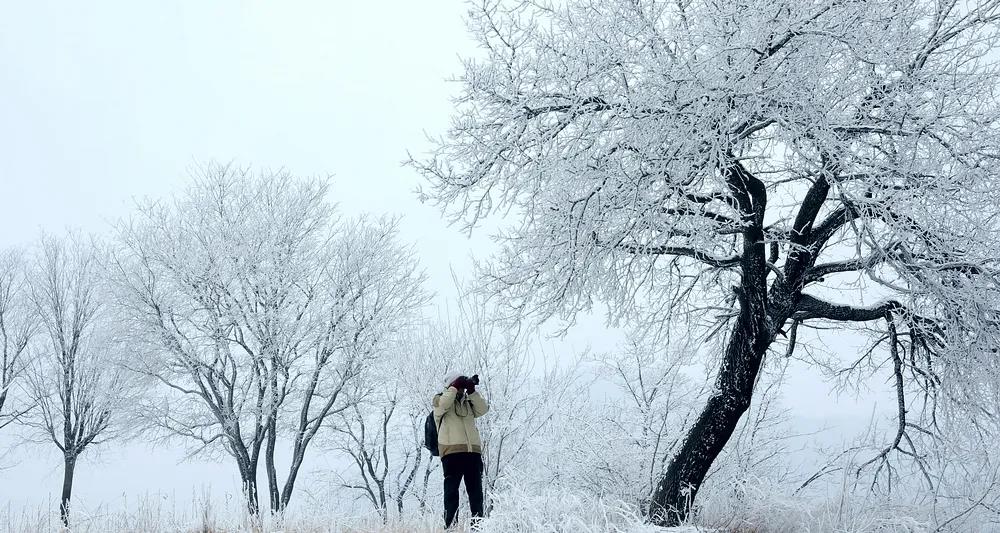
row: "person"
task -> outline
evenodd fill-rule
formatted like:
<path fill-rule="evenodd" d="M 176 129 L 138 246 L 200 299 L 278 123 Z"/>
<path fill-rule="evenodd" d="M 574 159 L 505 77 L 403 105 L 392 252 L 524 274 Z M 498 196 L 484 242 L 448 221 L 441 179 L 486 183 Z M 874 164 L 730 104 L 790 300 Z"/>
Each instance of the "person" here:
<path fill-rule="evenodd" d="M 464 480 L 472 517 L 474 522 L 483 516 L 482 461 L 482 442 L 474 419 L 486 414 L 489 409 L 488 401 L 475 389 L 479 382 L 478 374 L 471 377 L 463 376 L 449 376 L 445 381 L 448 385 L 445 391 L 436 395 L 433 400 L 435 422 L 438 426 L 438 450 L 442 463 L 444 482 L 445 527 L 449 529 L 455 520 L 459 504 L 459 485 Z"/>

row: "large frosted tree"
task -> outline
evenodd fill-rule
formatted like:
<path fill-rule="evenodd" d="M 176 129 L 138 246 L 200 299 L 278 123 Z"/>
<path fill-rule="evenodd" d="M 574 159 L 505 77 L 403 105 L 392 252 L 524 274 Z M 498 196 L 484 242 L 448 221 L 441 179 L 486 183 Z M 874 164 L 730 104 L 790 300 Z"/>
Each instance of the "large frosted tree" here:
<path fill-rule="evenodd" d="M 470 25 L 482 53 L 466 61 L 452 126 L 430 155 L 410 162 L 428 179 L 425 195 L 470 229 L 492 213 L 508 215 L 502 256 L 486 271 L 489 281 L 521 317 L 571 319 L 600 300 L 609 308 L 609 319 L 662 329 L 684 317 L 691 335 L 717 336 L 715 388 L 660 476 L 648 512 L 657 524 L 683 521 L 706 474 L 750 404 L 761 363 L 771 351 L 793 352 L 802 327 L 862 328 L 874 332 L 864 368 L 892 376 L 899 427 L 866 468 L 885 476 L 889 460 L 920 460 L 920 437 L 936 433 L 936 416 L 957 409 L 974 419 L 994 416 L 999 361 L 996 355 L 1000 202 L 997 174 L 997 1 L 899 0 L 654 0 L 484 1 L 471 6 Z"/>
<path fill-rule="evenodd" d="M 251 514 L 259 513 L 258 468 L 263 461 L 271 511 L 281 512 L 288 506 L 311 443 L 333 424 L 337 414 L 352 408 L 371 387 L 371 367 L 384 355 L 386 342 L 408 324 L 425 299 L 423 276 L 410 248 L 399 243 L 395 220 L 341 220 L 327 200 L 326 181 L 298 179 L 286 173 L 253 172 L 233 166 L 208 165 L 188 190 L 171 202 L 146 202 L 133 219 L 119 226 L 119 250 L 111 260 L 121 310 L 130 323 L 137 354 L 131 368 L 156 383 L 143 412 L 164 436 L 192 444 L 192 454 L 221 451 L 235 460 Z M 277 448 L 288 446 L 288 471 L 280 477 L 275 458 Z"/>

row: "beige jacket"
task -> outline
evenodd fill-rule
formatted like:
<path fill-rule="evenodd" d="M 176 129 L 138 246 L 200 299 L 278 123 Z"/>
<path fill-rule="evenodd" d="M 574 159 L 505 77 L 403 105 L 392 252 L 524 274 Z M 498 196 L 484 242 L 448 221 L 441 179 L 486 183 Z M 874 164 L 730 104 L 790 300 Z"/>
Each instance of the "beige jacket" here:
<path fill-rule="evenodd" d="M 475 424 L 475 419 L 487 413 L 489 409 L 488 402 L 477 392 L 470 395 L 465 393 L 458 400 L 458 389 L 450 387 L 442 393 L 434 396 L 433 402 L 435 422 L 438 426 L 438 442 L 439 456 L 443 457 L 449 454 L 462 452 L 482 453 L 482 444 L 479 432 Z"/>

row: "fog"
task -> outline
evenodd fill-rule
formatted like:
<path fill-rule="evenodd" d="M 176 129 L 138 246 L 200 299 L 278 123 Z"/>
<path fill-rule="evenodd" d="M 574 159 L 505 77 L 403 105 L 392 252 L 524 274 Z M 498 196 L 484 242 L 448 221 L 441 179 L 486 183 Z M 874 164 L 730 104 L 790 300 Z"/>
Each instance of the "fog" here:
<path fill-rule="evenodd" d="M 470 236 L 447 224 L 436 207 L 420 203 L 415 192 L 421 177 L 401 164 L 409 153 L 427 150 L 426 134 L 446 129 L 458 85 L 447 80 L 461 72 L 460 57 L 477 54 L 463 24 L 465 4 L 459 0 L 359 2 L 123 2 L 6 2 L 0 14 L 0 247 L 27 245 L 41 233 L 59 233 L 68 227 L 99 235 L 108 234 L 110 222 L 130 214 L 135 197 L 163 198 L 183 188 L 199 167 L 213 161 L 267 168 L 284 168 L 299 176 L 331 176 L 333 198 L 345 215 L 401 216 L 401 239 L 415 244 L 442 306 L 453 293 L 452 274 L 469 281 L 474 276 L 472 256 L 485 261 L 494 249 L 487 228 Z M 227 458 L 186 460 L 182 446 L 140 441 L 88 451 L 78 472 L 74 495 L 86 508 L 113 507 L 144 495 L 168 496 L 181 503 L 205 491 L 221 498 L 237 492 L 238 480 Z M 889 385 L 875 380 L 880 389 L 859 398 L 836 395 L 818 372 L 795 363 L 781 398 L 804 433 L 831 427 L 818 438 L 836 442 L 867 424 Z M 0 501 L 15 508 L 57 507 L 61 465 L 51 444 L 21 444 L 0 460 L 5 483 L 0 484 Z M 555 355 L 614 349 L 621 336 L 603 327 L 601 315 L 587 317 L 564 338 L 551 339 L 548 352 Z M 840 336 L 825 341 L 831 351 L 856 349 L 851 339 Z M 329 468 L 330 459 L 317 451 L 306 470 Z M 10 432 L 2 437 L 2 450 L 19 440 Z"/>

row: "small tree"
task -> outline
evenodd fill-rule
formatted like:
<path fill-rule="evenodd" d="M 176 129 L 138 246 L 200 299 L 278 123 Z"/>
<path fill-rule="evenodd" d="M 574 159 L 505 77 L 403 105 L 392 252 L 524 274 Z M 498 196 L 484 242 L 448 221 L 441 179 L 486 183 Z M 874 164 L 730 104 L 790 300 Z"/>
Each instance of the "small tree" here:
<path fill-rule="evenodd" d="M 0 430 L 16 421 L 30 410 L 31 403 L 13 401 L 12 391 L 27 367 L 26 355 L 31 338 L 37 329 L 31 310 L 26 274 L 26 266 L 23 253 L 18 250 L 0 250 Z"/>
<path fill-rule="evenodd" d="M 612 322 L 629 321 L 655 330 L 680 314 L 700 313 L 689 335 L 717 340 L 715 388 L 660 477 L 648 511 L 653 522 L 671 525 L 685 519 L 705 476 L 751 404 L 759 370 L 769 351 L 793 349 L 797 329 L 821 323 L 839 328 L 875 325 L 874 348 L 861 358 L 867 375 L 890 374 L 897 407 L 897 431 L 866 467 L 891 476 L 890 459 L 922 461 L 913 436 L 935 431 L 935 417 L 947 403 L 974 417 L 997 416 L 982 389 L 997 389 L 1000 291 L 997 284 L 1000 190 L 995 169 L 998 156 L 997 37 L 1000 1 L 911 0 L 571 1 L 484 0 L 473 9 L 469 23 L 485 57 L 467 61 L 453 127 L 428 159 L 411 163 L 429 180 L 429 196 L 471 227 L 493 212 L 514 213 L 522 220 L 502 236 L 506 253 L 486 271 L 495 288 L 521 317 L 572 319 L 599 298 L 609 305 Z"/>
<path fill-rule="evenodd" d="M 600 423 L 608 428 L 593 435 L 599 444 L 594 447 L 600 451 L 609 452 L 614 459 L 607 459 L 605 467 L 607 478 L 601 480 L 601 489 L 606 491 L 609 484 L 620 487 L 617 493 L 634 498 L 647 505 L 666 462 L 680 443 L 682 432 L 688 427 L 695 403 L 704 393 L 691 378 L 682 373 L 681 369 L 688 359 L 684 354 L 695 353 L 696 347 L 684 342 L 679 346 L 667 345 L 664 353 L 657 349 L 663 346 L 648 346 L 634 334 L 621 349 L 597 359 L 600 375 L 614 385 L 616 395 L 598 407 Z M 602 441 L 608 444 L 603 447 L 599 445 Z"/>
<path fill-rule="evenodd" d="M 429 496 L 441 493 L 431 488 L 430 482 L 440 463 L 424 448 L 424 423 L 432 408 L 432 396 L 444 388 L 442 381 L 452 364 L 452 340 L 439 322 L 420 322 L 399 333 L 393 344 L 392 354 L 373 368 L 369 388 L 355 407 L 340 414 L 330 445 L 350 457 L 352 461 L 338 475 L 340 487 L 356 492 L 360 498 L 370 503 L 383 520 L 387 520 L 393 509 L 400 515 L 405 514 L 407 501 L 413 501 L 421 512 L 427 511 Z"/>
<path fill-rule="evenodd" d="M 364 399 L 338 415 L 334 429 L 339 435 L 333 437 L 333 448 L 342 452 L 350 458 L 349 474 L 341 476 L 341 487 L 360 492 L 385 522 L 393 509 L 401 517 L 405 511 L 405 503 L 412 497 L 422 504 L 427 488 L 426 483 L 422 486 L 419 474 L 431 471 L 431 460 L 423 446 L 423 422 L 427 412 L 423 402 L 418 404 L 415 398 L 404 395 L 406 388 L 399 383 L 411 375 L 397 370 L 391 375 L 386 375 L 377 388 L 367 392 Z"/>
<path fill-rule="evenodd" d="M 43 333 L 42 339 L 34 350 L 26 388 L 31 399 L 38 407 L 36 413 L 25 422 L 54 444 L 63 453 L 64 475 L 60 503 L 60 513 L 63 523 L 68 526 L 74 476 L 78 458 L 90 447 L 99 445 L 115 434 L 115 417 L 119 415 L 127 385 L 124 373 L 118 363 L 119 359 L 102 296 L 95 248 L 75 238 L 64 240 L 44 236 L 39 244 L 30 279 L 31 299 Z"/>

